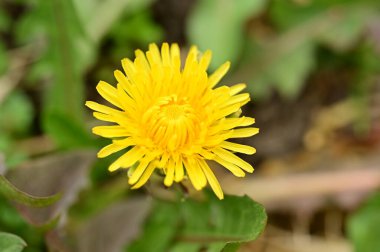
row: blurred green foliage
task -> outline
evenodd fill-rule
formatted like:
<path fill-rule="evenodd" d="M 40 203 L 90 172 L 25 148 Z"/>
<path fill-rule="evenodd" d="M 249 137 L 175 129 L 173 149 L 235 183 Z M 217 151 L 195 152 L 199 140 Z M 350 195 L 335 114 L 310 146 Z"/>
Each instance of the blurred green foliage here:
<path fill-rule="evenodd" d="M 380 235 L 380 194 L 377 193 L 371 197 L 366 204 L 362 207 L 353 215 L 349 219 L 347 227 L 349 236 L 353 242 L 355 251 L 358 252 L 369 252 L 376 251 L 380 246 L 379 233 Z"/>
<path fill-rule="evenodd" d="M 213 60 L 210 66 L 214 69 L 228 60 L 234 62 L 236 62 L 243 49 L 244 42 L 246 38 L 244 30 L 244 25 L 249 18 L 260 13 L 264 8 L 265 0 L 242 0 L 238 1 L 224 0 L 204 0 L 197 3 L 189 18 L 187 34 L 191 43 L 199 46 L 201 50 L 212 49 L 213 55 Z"/>

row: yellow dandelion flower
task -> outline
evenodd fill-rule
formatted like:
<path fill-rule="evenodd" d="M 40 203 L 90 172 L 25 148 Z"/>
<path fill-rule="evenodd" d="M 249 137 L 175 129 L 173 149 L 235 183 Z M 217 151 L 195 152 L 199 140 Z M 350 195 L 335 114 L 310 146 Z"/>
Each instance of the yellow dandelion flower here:
<path fill-rule="evenodd" d="M 201 55 L 195 46 L 191 47 L 186 59 L 184 66 L 181 67 L 180 50 L 177 44 L 168 45 L 164 42 L 160 50 L 156 44 L 150 44 L 149 49 L 146 53 L 136 49 L 136 57 L 134 61 L 126 58 L 121 61 L 124 72 L 116 70 L 114 75 L 118 83 L 115 87 L 101 80 L 97 86 L 97 90 L 103 98 L 112 104 L 113 108 L 89 100 L 85 104 L 94 111 L 94 117 L 103 121 L 114 123 L 114 125 L 98 126 L 93 128 L 93 133 L 103 137 L 113 139 L 111 144 L 107 145 L 98 152 L 98 157 L 102 158 L 114 153 L 128 148 L 127 152 L 120 157 L 110 165 L 109 170 L 114 171 L 120 168 L 126 168 L 135 167 L 131 173 L 128 181 L 134 189 L 143 186 L 156 169 L 161 170 L 165 176 L 164 185 L 169 186 L 188 177 L 196 190 L 201 190 L 209 183 L 218 198 L 223 199 L 223 192 L 213 172 L 207 162 L 212 160 L 220 164 L 233 173 L 236 177 L 244 177 L 246 172 L 253 172 L 253 167 L 232 152 L 237 152 L 247 154 L 254 154 L 256 148 L 226 141 L 230 138 L 240 138 L 249 137 L 258 133 L 258 128 L 241 128 L 251 125 L 255 122 L 254 118 L 244 117 L 228 117 L 235 113 L 250 100 L 248 93 L 238 94 L 245 88 L 245 84 L 237 84 L 231 87 L 225 86 L 215 87 L 228 70 L 231 63 L 227 62 L 210 75 L 206 74 L 211 58 L 211 50 Z"/>

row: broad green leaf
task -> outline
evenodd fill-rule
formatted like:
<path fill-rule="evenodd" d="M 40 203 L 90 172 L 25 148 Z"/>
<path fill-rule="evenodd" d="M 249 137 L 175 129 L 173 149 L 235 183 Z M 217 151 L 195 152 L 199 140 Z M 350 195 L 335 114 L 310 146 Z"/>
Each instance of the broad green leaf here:
<path fill-rule="evenodd" d="M 224 200 L 219 200 L 212 196 L 209 202 L 199 202 L 191 200 L 186 201 L 181 204 L 181 210 L 184 223 L 184 227 L 178 239 L 185 240 L 189 239 L 193 241 L 204 242 L 208 243 L 223 242 L 227 243 L 232 242 L 242 242 L 255 240 L 265 228 L 267 218 L 264 207 L 248 197 L 229 196 L 227 195 Z"/>
<path fill-rule="evenodd" d="M 200 0 L 197 3 L 189 18 L 187 31 L 190 42 L 200 47 L 201 50 L 211 49 L 213 52 L 213 60 L 210 67 L 214 68 L 228 60 L 236 62 L 241 52 L 242 46 L 244 42 L 244 24 L 248 18 L 257 14 L 264 9 L 266 1 L 262 0 L 241 0 L 237 1 L 233 0 Z"/>
<path fill-rule="evenodd" d="M 25 241 L 19 237 L 10 233 L 0 232 L 0 251 L 3 252 L 21 252 L 27 245 Z"/>
<path fill-rule="evenodd" d="M 37 207 L 44 207 L 52 204 L 59 200 L 60 196 L 59 194 L 53 195 L 55 196 L 43 197 L 36 197 L 28 194 L 19 190 L 8 181 L 4 176 L 0 175 L 0 194 L 9 199 L 28 206 Z"/>
<path fill-rule="evenodd" d="M 152 210 L 152 214 L 146 223 L 145 229 L 141 237 L 132 244 L 126 251 L 151 251 L 164 252 L 168 251 L 175 252 L 179 251 L 196 252 L 201 248 L 211 252 L 216 251 L 221 251 L 225 248 L 230 250 L 225 251 L 234 251 L 237 245 L 226 246 L 227 243 L 237 243 L 255 240 L 265 228 L 267 217 L 263 207 L 246 196 L 243 197 L 231 196 L 226 195 L 225 200 L 219 200 L 210 195 L 208 199 L 204 201 L 199 201 L 188 199 L 177 202 L 156 202 L 155 206 Z"/>
<path fill-rule="evenodd" d="M 372 252 L 377 250 L 380 246 L 380 207 L 380 194 L 378 193 L 371 197 L 368 202 L 348 219 L 347 227 L 348 235 L 352 241 L 356 252 Z"/>

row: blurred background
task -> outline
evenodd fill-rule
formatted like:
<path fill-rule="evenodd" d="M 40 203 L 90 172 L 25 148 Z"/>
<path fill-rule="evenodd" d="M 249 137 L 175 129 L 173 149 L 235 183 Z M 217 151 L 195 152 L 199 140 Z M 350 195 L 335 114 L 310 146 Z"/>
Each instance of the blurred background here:
<path fill-rule="evenodd" d="M 150 42 L 178 42 L 184 54 L 193 43 L 203 50 L 210 49 L 214 52 L 210 72 L 229 59 L 233 67 L 221 83 L 227 85 L 245 82 L 252 99 L 242 113 L 256 118 L 260 134 L 243 142 L 258 148 L 255 155 L 243 158 L 254 164 L 255 172 L 244 179 L 239 179 L 221 169 L 216 172 L 226 193 L 249 196 L 265 205 L 269 218 L 266 230 L 259 239 L 241 247 L 239 251 L 274 252 L 313 252 L 380 251 L 380 119 L 380 1 L 373 0 L 122 0 L 0 0 L 0 171 L 21 189 L 39 195 L 49 195 L 58 191 L 65 192 L 59 204 L 39 212 L 20 206 L 13 206 L 0 195 L 0 230 L 20 235 L 29 245 L 25 251 L 70 251 L 74 247 L 79 251 L 124 251 L 125 245 L 135 237 L 147 211 L 146 202 L 125 200 L 134 192 L 130 192 L 124 176 L 108 173 L 107 166 L 115 157 L 97 160 L 94 153 L 108 141 L 92 136 L 90 128 L 97 124 L 84 104 L 86 100 L 101 100 L 94 87 L 100 79 L 114 84 L 113 71 L 121 68 L 120 59 L 133 56 L 136 49 L 146 50 Z M 60 232 L 48 229 L 56 220 L 57 215 L 61 216 L 60 225 L 66 235 L 63 240 Z M 104 247 L 96 246 L 96 241 L 103 241 Z M 130 214 L 135 218 L 124 218 Z"/>

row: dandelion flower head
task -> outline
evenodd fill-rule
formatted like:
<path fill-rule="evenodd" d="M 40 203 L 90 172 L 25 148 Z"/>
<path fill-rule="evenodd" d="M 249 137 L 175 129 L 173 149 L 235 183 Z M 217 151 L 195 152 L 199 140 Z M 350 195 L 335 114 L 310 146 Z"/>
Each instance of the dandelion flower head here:
<path fill-rule="evenodd" d="M 144 185 L 157 168 L 164 176 L 164 184 L 169 187 L 174 183 L 188 178 L 196 190 L 202 190 L 208 183 L 219 199 L 223 199 L 223 192 L 218 181 L 209 165 L 210 160 L 218 163 L 238 177 L 244 177 L 246 172 L 253 173 L 253 167 L 233 153 L 254 154 L 256 149 L 250 146 L 229 142 L 229 138 L 244 138 L 257 134 L 259 129 L 252 127 L 244 127 L 254 124 L 255 120 L 249 117 L 233 117 L 250 98 L 248 93 L 238 94 L 245 88 L 245 84 L 215 87 L 228 70 L 231 63 L 226 62 L 210 75 L 207 71 L 211 58 L 211 51 L 199 52 L 195 46 L 191 47 L 183 66 L 181 65 L 180 50 L 177 44 L 163 43 L 161 49 L 155 44 L 150 44 L 149 49 L 146 53 L 136 49 L 134 62 L 127 58 L 121 60 L 123 71 L 116 70 L 114 73 L 117 83 L 116 87 L 101 80 L 96 88 L 99 94 L 113 106 L 108 106 L 87 100 L 86 105 L 94 111 L 93 116 L 99 120 L 112 123 L 111 125 L 93 127 L 93 133 L 103 137 L 112 139 L 112 143 L 98 151 L 98 157 L 102 158 L 124 149 L 123 154 L 110 165 L 109 170 L 114 171 L 121 168 L 133 168 L 129 174 L 129 183 L 135 189 Z"/>

